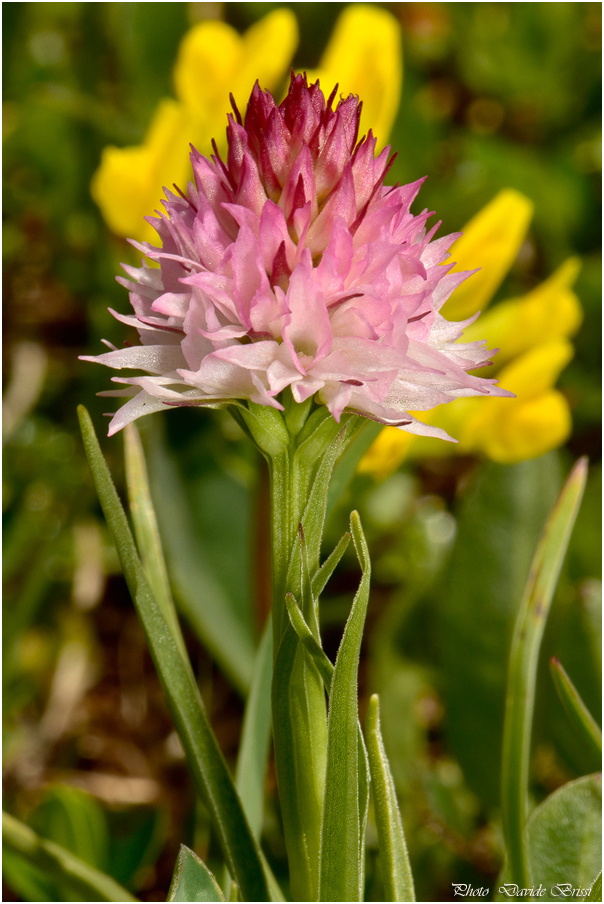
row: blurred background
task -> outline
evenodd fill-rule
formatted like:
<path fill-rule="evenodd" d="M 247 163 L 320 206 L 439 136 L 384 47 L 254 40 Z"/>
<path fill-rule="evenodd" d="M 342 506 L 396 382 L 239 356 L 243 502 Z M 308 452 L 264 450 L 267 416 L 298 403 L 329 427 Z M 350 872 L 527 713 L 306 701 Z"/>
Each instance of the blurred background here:
<path fill-rule="evenodd" d="M 387 475 L 356 474 L 331 512 L 325 544 L 337 542 L 353 506 L 359 509 L 371 544 L 374 579 L 361 671 L 361 714 L 370 692 L 381 694 L 383 728 L 406 828 L 418 900 L 451 900 L 451 882 L 494 885 L 503 857 L 498 806 L 499 764 L 506 664 L 513 619 L 539 533 L 566 473 L 578 455 L 590 456 L 589 483 L 547 628 L 539 686 L 531 778 L 535 803 L 571 778 L 598 768 L 576 741 L 548 676 L 547 660 L 556 654 L 594 714 L 601 712 L 600 451 L 601 169 L 601 5 L 596 3 L 390 3 L 370 6 L 389 11 L 402 37 L 403 86 L 389 141 L 397 154 L 390 181 L 409 182 L 427 174 L 420 201 L 444 220 L 440 234 L 458 230 L 503 188 L 515 188 L 535 203 L 534 219 L 495 302 L 531 291 L 573 254 L 583 262 L 575 289 L 585 314 L 572 361 L 557 382 L 572 411 L 573 431 L 564 447 L 508 466 L 476 456 L 414 457 Z M 4 148 L 3 564 L 4 808 L 129 887 L 142 900 L 165 900 L 180 842 L 194 848 L 212 866 L 218 856 L 204 809 L 198 802 L 93 490 L 77 429 L 76 404 L 89 407 L 119 489 L 123 491 L 122 438 L 104 439 L 106 418 L 116 403 L 95 396 L 109 385 L 106 370 L 78 361 L 78 355 L 102 352 L 101 338 L 123 346 L 127 331 L 106 309 L 128 313 L 127 292 L 114 281 L 121 261 L 137 263 L 134 250 L 108 227 L 90 192 L 105 147 L 141 146 L 160 100 L 175 96 L 173 74 L 181 40 L 197 22 L 224 20 L 241 34 L 273 10 L 289 7 L 297 17 L 299 40 L 291 64 L 298 69 L 317 69 L 345 3 L 36 3 L 3 4 Z M 265 479 L 262 464 L 226 413 L 177 410 L 138 421 L 145 444 L 157 516 L 190 652 L 218 740 L 233 764 L 252 661 L 267 606 Z M 334 656 L 358 576 L 353 555 L 337 571 L 322 607 L 327 652 Z M 4 856 L 4 900 L 66 900 L 65 891 L 9 854 Z M 264 847 L 278 877 L 286 871 L 272 766 L 268 773 Z M 370 824 L 367 900 L 382 899 L 375 834 Z"/>

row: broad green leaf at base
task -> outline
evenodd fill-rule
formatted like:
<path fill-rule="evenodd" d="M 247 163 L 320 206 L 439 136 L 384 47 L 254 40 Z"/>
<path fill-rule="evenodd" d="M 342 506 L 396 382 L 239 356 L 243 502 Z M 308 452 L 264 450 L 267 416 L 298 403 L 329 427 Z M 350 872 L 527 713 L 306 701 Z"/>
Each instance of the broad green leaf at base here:
<path fill-rule="evenodd" d="M 602 852 L 602 787 L 600 775 L 590 775 L 568 783 L 556 791 L 534 810 L 528 822 L 525 834 L 530 881 L 527 887 L 544 887 L 544 894 L 539 896 L 538 901 L 583 900 L 588 899 L 587 892 L 593 884 L 601 868 Z M 510 897 L 500 889 L 511 881 L 507 869 L 498 884 L 498 900 L 506 900 Z"/>

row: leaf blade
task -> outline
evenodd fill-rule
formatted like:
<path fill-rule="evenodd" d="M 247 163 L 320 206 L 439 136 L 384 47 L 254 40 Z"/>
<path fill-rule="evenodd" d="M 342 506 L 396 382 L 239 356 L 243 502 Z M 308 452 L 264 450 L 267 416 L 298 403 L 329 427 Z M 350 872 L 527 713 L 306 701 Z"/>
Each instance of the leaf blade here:
<path fill-rule="evenodd" d="M 188 660 L 184 656 L 151 591 L 137 553 L 126 517 L 98 443 L 92 422 L 85 408 L 80 405 L 78 411 L 85 449 L 101 505 L 114 540 L 131 595 L 147 637 L 147 641 L 177 729 L 182 741 L 195 782 L 211 813 L 224 856 L 244 895 L 253 900 L 270 900 L 257 846 L 248 826 L 232 780 L 207 718 L 202 700 Z"/>
<path fill-rule="evenodd" d="M 562 665 L 554 656 L 550 662 L 550 672 L 560 699 L 567 713 L 584 741 L 595 755 L 601 760 L 602 752 L 602 733 L 600 728 L 586 706 Z"/>
<path fill-rule="evenodd" d="M 385 887 L 386 901 L 415 901 L 414 884 L 408 856 L 404 832 L 393 780 L 383 742 L 380 724 L 379 699 L 377 695 L 372 695 L 369 702 L 366 725 L 368 759 L 372 785 L 378 838 L 378 844 Z"/>
<path fill-rule="evenodd" d="M 50 874 L 59 881 L 68 885 L 85 900 L 97 900 L 118 902 L 138 900 L 110 877 L 85 863 L 65 848 L 36 834 L 31 828 L 3 811 L 2 817 L 3 843 L 11 850 Z"/>
<path fill-rule="evenodd" d="M 321 840 L 320 871 L 320 900 L 335 901 L 363 900 L 363 864 L 364 852 L 362 842 L 364 817 L 359 796 L 359 770 L 357 678 L 363 629 L 369 598 L 370 567 L 368 550 L 357 512 L 351 514 L 351 531 L 362 571 L 361 581 L 345 627 L 332 678 L 328 722 L 327 766 Z"/>
<path fill-rule="evenodd" d="M 538 657 L 544 629 L 555 587 L 584 490 L 587 473 L 587 459 L 580 459 L 574 467 L 549 517 L 534 557 L 517 616 L 510 654 L 502 755 L 501 794 L 503 828 L 511 880 L 520 886 L 527 887 L 531 884 L 524 835 L 527 816 L 529 757 Z"/>
<path fill-rule="evenodd" d="M 225 898 L 212 873 L 198 856 L 185 845 L 181 845 L 169 891 L 167 901 L 190 902 L 224 902 Z"/>

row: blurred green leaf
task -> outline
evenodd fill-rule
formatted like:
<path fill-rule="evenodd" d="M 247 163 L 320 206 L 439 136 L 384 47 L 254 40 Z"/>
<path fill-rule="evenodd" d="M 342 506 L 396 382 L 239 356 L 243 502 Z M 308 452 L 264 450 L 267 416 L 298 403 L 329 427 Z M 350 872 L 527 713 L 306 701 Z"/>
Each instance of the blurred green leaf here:
<path fill-rule="evenodd" d="M 110 865 L 108 856 L 109 842 L 109 834 L 106 816 L 101 806 L 95 798 L 79 789 L 67 786 L 56 786 L 47 791 L 45 797 L 33 813 L 29 821 L 33 829 L 41 836 L 50 839 L 64 847 L 86 863 L 102 871 L 107 871 Z"/>
<path fill-rule="evenodd" d="M 601 762 L 602 754 L 602 734 L 601 730 L 591 715 L 563 667 L 557 659 L 553 658 L 550 662 L 550 669 L 553 681 L 561 701 L 573 725 L 580 735 L 583 744 L 587 745 L 595 756 L 597 760 Z"/>
<path fill-rule="evenodd" d="M 499 802 L 499 779 L 507 661 L 515 613 L 529 569 L 531 557 L 560 483 L 558 457 L 552 454 L 511 466 L 483 463 L 476 474 L 459 511 L 457 537 L 438 594 L 436 626 L 443 670 L 443 687 L 447 713 L 447 735 L 451 751 L 461 764 L 469 787 L 488 805 L 495 807 Z"/>
<path fill-rule="evenodd" d="M 602 902 L 602 872 L 600 871 L 597 878 L 592 886 L 591 890 L 589 894 L 585 899 L 586 901 Z"/>
<path fill-rule="evenodd" d="M 558 901 L 573 894 L 573 889 L 590 889 L 602 866 L 602 788 L 600 775 L 590 775 L 568 783 L 553 793 L 532 813 L 526 828 L 526 838 L 530 875 L 530 885 L 544 887 L 545 893 L 538 898 L 543 901 Z M 511 880 L 506 868 L 500 886 Z M 509 896 L 499 893 L 497 900 L 507 900 Z"/>
<path fill-rule="evenodd" d="M 250 683 L 254 659 L 254 649 L 249 624 L 240 618 L 214 571 L 212 561 L 200 539 L 190 508 L 191 493 L 182 483 L 175 460 L 160 441 L 156 440 L 149 444 L 150 473 L 155 507 L 177 605 L 201 641 L 239 691 L 246 694 Z M 229 507 L 217 500 L 218 507 L 214 506 L 212 518 L 212 529 L 216 532 L 218 517 L 229 513 Z M 231 532 L 229 555 L 235 569 L 239 567 L 232 545 L 234 536 Z"/>
<path fill-rule="evenodd" d="M 271 736 L 271 687 L 273 668 L 272 621 L 269 616 L 256 656 L 250 689 L 245 708 L 236 772 L 236 785 L 251 831 L 258 841 L 261 834 L 264 812 L 264 792 Z"/>
<path fill-rule="evenodd" d="M 200 858 L 185 845 L 181 845 L 167 900 L 171 901 L 192 902 L 221 902 L 225 900 L 224 896 L 214 877 Z"/>
<path fill-rule="evenodd" d="M 110 822 L 109 857 L 112 874 L 119 882 L 136 887 L 135 883 L 144 877 L 146 868 L 154 864 L 160 853 L 165 842 L 167 825 L 167 813 L 162 809 L 153 810 L 138 807 L 111 814 Z"/>
<path fill-rule="evenodd" d="M 17 854 L 29 864 L 34 864 L 56 882 L 59 887 L 66 887 L 76 896 L 73 900 L 113 901 L 120 902 L 137 900 L 111 878 L 85 863 L 66 849 L 52 841 L 41 838 L 27 826 L 3 811 L 3 843 L 13 854 Z"/>

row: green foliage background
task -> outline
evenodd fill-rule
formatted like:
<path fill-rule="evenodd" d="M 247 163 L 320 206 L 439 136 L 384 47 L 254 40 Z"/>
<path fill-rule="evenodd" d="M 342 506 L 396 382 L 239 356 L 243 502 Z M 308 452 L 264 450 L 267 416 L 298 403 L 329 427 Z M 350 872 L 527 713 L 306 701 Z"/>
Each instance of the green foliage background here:
<path fill-rule="evenodd" d="M 357 477 L 330 519 L 327 541 L 338 540 L 353 503 L 361 512 L 372 551 L 374 577 L 361 678 L 361 707 L 371 691 L 381 693 L 383 730 L 397 785 L 420 900 L 451 899 L 451 881 L 494 886 L 501 860 L 498 795 L 503 689 L 512 622 L 538 534 L 572 459 L 586 452 L 591 462 L 588 488 L 545 636 L 544 662 L 555 652 L 593 712 L 600 712 L 600 356 L 601 5 L 592 3 L 385 3 L 402 22 L 404 49 L 403 100 L 390 142 L 398 154 L 392 179 L 405 182 L 427 174 L 422 201 L 443 219 L 442 232 L 457 230 L 502 187 L 515 187 L 535 201 L 535 222 L 499 297 L 527 291 L 573 253 L 584 260 L 577 291 L 586 314 L 575 357 L 560 380 L 573 408 L 574 430 L 567 449 L 509 468 L 467 459 L 427 461 L 398 472 L 379 485 Z M 215 853 L 206 815 L 193 801 L 192 787 L 96 502 L 77 431 L 75 404 L 85 402 L 98 427 L 109 405 L 94 394 L 107 386 L 107 373 L 77 360 L 78 354 L 99 352 L 101 337 L 122 345 L 124 328 L 107 313 L 107 306 L 126 311 L 126 292 L 113 281 L 121 260 L 133 260 L 130 247 L 108 234 L 88 190 L 104 145 L 140 142 L 159 97 L 171 94 L 171 72 L 179 41 L 193 20 L 218 13 L 241 31 L 278 3 L 4 3 L 4 159 L 5 443 L 3 496 L 4 564 L 5 807 L 129 887 L 144 900 L 164 900 L 181 840 L 212 862 Z M 263 505 L 264 476 L 259 462 L 228 418 L 212 413 L 176 411 L 141 422 L 162 535 L 204 700 L 227 758 L 235 755 L 244 692 L 268 596 Z M 535 802 L 568 780 L 597 767 L 574 738 L 544 667 L 540 680 L 532 773 Z M 293 3 L 302 35 L 294 65 L 315 66 L 343 4 Z M 337 573 L 322 616 L 327 643 L 335 653 L 357 575 L 352 557 Z M 6 899 L 64 900 L 64 891 L 9 857 L 5 858 Z M 272 773 L 268 777 L 264 843 L 278 875 L 284 872 L 284 855 Z M 120 480 L 122 447 L 119 436 L 104 444 L 114 473 Z M 368 896 L 379 901 L 382 882 L 370 851 Z"/>

